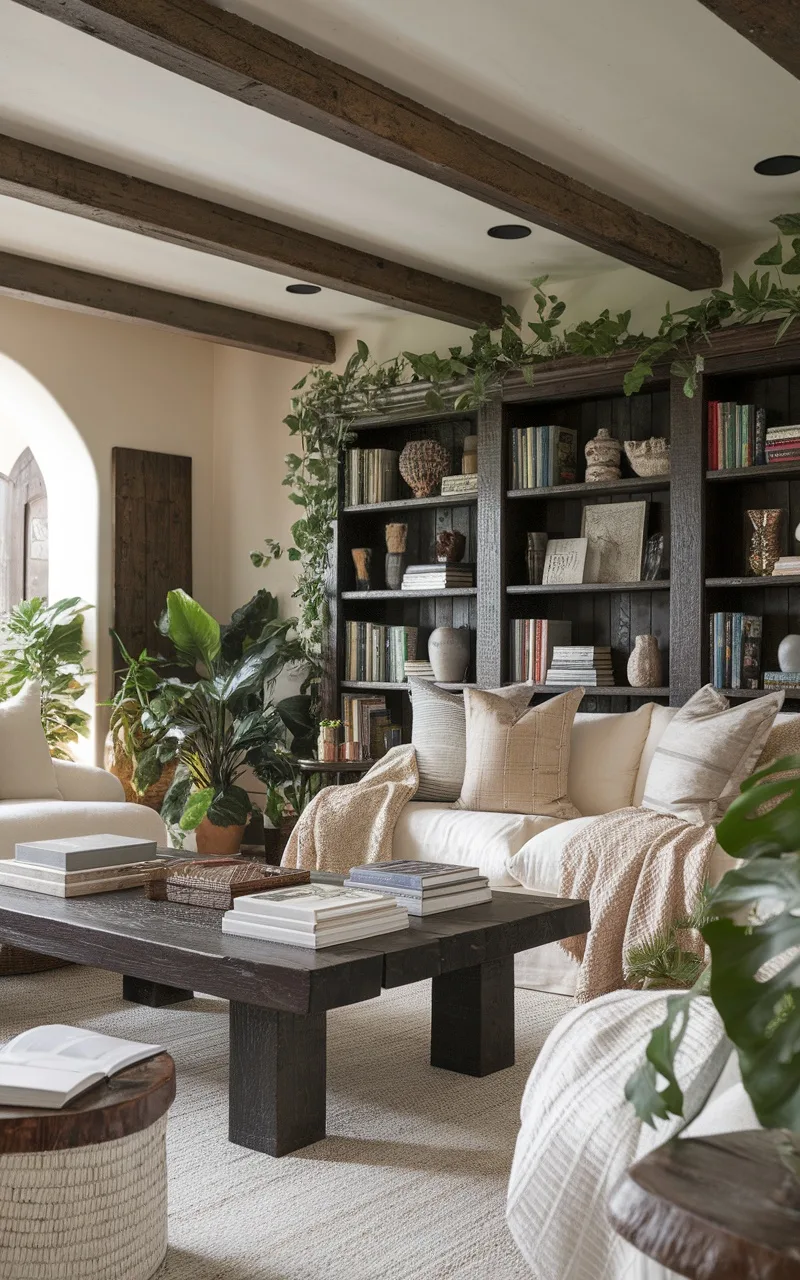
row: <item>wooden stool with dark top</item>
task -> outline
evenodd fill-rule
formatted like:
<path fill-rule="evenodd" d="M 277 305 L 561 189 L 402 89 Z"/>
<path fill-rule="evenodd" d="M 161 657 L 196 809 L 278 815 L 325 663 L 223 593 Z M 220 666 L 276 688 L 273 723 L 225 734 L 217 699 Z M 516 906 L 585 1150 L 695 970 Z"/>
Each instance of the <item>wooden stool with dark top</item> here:
<path fill-rule="evenodd" d="M 59 1110 L 0 1107 L 0 1280 L 17 1280 L 24 1275 L 43 1280 L 90 1275 L 96 1280 L 148 1280 L 160 1267 L 167 1249 L 167 1181 L 165 1136 L 168 1110 L 175 1096 L 175 1072 L 172 1057 L 163 1053 L 127 1068 L 90 1089 Z"/>

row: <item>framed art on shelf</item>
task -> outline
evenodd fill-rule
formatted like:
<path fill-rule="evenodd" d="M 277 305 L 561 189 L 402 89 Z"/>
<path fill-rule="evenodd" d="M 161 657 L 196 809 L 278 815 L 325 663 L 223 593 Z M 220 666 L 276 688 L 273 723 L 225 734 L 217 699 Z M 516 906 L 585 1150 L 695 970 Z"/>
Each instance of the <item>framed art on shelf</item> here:
<path fill-rule="evenodd" d="M 542 582 L 548 585 L 571 584 L 584 583 L 588 549 L 587 537 L 569 539 L 550 539 L 547 544 L 545 555 Z"/>
<path fill-rule="evenodd" d="M 642 502 L 605 503 L 584 507 L 581 532 L 588 544 L 589 580 L 598 583 L 624 583 L 641 581 L 642 561 L 649 503 Z"/>

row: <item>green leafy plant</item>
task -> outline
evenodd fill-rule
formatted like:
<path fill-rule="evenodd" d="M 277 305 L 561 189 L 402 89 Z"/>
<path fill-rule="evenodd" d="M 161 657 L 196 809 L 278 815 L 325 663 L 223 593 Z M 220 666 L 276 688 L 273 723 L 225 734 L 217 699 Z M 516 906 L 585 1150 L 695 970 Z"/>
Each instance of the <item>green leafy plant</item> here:
<path fill-rule="evenodd" d="M 669 998 L 666 1020 L 651 1034 L 645 1060 L 628 1082 L 625 1093 L 642 1119 L 651 1124 L 658 1118 L 683 1115 L 683 1094 L 676 1076 L 676 1056 L 686 1031 L 695 997 L 708 994 L 721 1015 L 728 1038 L 737 1053 L 744 1085 L 761 1125 L 800 1131 L 800 836 L 800 755 L 780 759 L 747 780 L 716 830 L 718 841 L 730 855 L 742 860 L 742 865 L 726 874 L 708 897 L 709 918 L 701 930 L 711 952 L 711 965 L 687 994 Z"/>
<path fill-rule="evenodd" d="M 143 795 L 160 775 L 162 768 L 154 769 L 154 763 L 161 764 L 155 749 L 163 739 L 167 725 L 167 709 L 162 692 L 159 696 L 158 691 L 163 682 L 164 659 L 157 655 L 149 655 L 145 648 L 137 658 L 129 653 L 118 635 L 112 632 L 124 664 L 115 674 L 120 677 L 119 687 L 112 698 L 102 705 L 111 707 L 109 728 L 115 753 L 119 750 L 132 766 L 131 784 L 138 795 Z M 140 761 L 147 755 L 150 765 L 140 770 Z"/>
<path fill-rule="evenodd" d="M 472 335 L 468 344 L 450 347 L 447 354 L 409 352 L 383 363 L 375 361 L 362 340 L 340 375 L 326 368 L 315 368 L 295 385 L 290 414 L 284 419 L 292 436 L 297 437 L 297 451 L 287 454 L 284 484 L 290 488 L 289 498 L 302 512 L 291 527 L 291 546 L 267 537 L 263 549 L 250 552 L 255 566 L 266 566 L 284 554 L 299 565 L 295 595 L 300 602 L 300 636 L 313 679 L 319 678 L 321 645 L 327 621 L 325 583 L 337 504 L 339 458 L 342 450 L 351 440 L 353 426 L 359 415 L 381 411 L 388 391 L 406 382 L 428 382 L 425 402 L 431 412 L 468 411 L 496 396 L 508 374 L 518 373 L 533 385 L 539 364 L 569 357 L 607 358 L 629 350 L 634 358 L 622 381 L 626 396 L 639 392 L 658 364 L 670 363 L 673 373 L 683 378 L 686 396 L 693 396 L 709 336 L 723 327 L 779 319 L 779 339 L 800 314 L 800 287 L 785 283 L 784 276 L 800 275 L 800 213 L 773 218 L 779 233 L 777 243 L 755 260 L 756 270 L 746 279 L 735 273 L 731 290 L 715 289 L 699 302 L 674 313 L 667 302 L 655 335 L 630 332 L 631 311 L 612 314 L 605 308 L 598 317 L 569 326 L 565 322 L 566 303 L 547 290 L 547 275 L 532 280 L 534 319 L 525 321 L 512 306 L 503 306 L 500 330 L 482 324 Z M 784 248 L 783 236 L 793 237 L 791 253 Z"/>
<path fill-rule="evenodd" d="M 90 714 L 77 705 L 87 686 L 86 677 L 92 673 L 84 664 L 88 652 L 83 645 L 84 611 L 91 607 L 76 597 L 62 599 L 51 605 L 39 597 L 23 602 L 9 612 L 0 629 L 0 700 L 15 696 L 29 680 L 40 684 L 42 722 L 51 754 L 58 759 L 71 759 L 69 746 L 89 734 Z"/>
<path fill-rule="evenodd" d="M 630 947 L 624 958 L 625 977 L 632 987 L 648 990 L 679 988 L 690 988 L 695 984 L 704 968 L 704 961 L 697 951 L 683 945 L 687 934 L 697 935 L 709 920 L 707 889 L 692 913 L 639 945 Z"/>
<path fill-rule="evenodd" d="M 261 591 L 223 627 L 184 591 L 170 591 L 160 628 L 173 644 L 179 662 L 200 672 L 200 678 L 190 682 L 173 679 L 161 681 L 140 721 L 144 732 L 158 734 L 158 740 L 139 757 L 136 774 L 138 787 L 150 785 L 168 759 L 179 759 L 180 766 L 162 804 L 162 817 L 185 832 L 195 829 L 206 817 L 216 826 L 242 826 L 252 809 L 248 792 L 237 783 L 248 765 L 260 762 L 265 751 L 285 741 L 286 727 L 277 710 L 267 702 L 268 692 L 287 662 L 297 660 L 302 653 L 291 635 L 293 620 L 278 620 L 276 600 L 266 591 Z"/>

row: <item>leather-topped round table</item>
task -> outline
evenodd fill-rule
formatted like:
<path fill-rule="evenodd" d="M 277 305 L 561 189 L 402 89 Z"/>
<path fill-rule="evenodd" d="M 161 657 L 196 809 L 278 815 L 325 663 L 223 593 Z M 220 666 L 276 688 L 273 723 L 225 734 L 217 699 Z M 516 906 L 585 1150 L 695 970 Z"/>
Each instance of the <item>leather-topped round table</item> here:
<path fill-rule="evenodd" d="M 0 1107 L 0 1280 L 61 1280 L 89 1276 L 94 1280 L 149 1280 L 163 1262 L 167 1247 L 167 1181 L 165 1136 L 168 1110 L 175 1096 L 175 1071 L 172 1057 L 162 1053 L 122 1071 L 84 1092 L 61 1110 Z"/>

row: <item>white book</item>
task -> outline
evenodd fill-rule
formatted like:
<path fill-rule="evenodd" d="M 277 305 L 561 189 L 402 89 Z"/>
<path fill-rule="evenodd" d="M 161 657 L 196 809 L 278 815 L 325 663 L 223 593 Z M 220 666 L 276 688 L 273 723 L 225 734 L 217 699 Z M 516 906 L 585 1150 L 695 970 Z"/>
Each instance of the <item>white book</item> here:
<path fill-rule="evenodd" d="M 15 845 L 15 861 L 65 871 L 76 871 L 142 862 L 156 858 L 158 851 L 156 841 L 108 834 L 19 843 Z"/>
<path fill-rule="evenodd" d="M 308 884 L 238 896 L 234 902 L 233 910 L 279 920 L 299 920 L 315 924 L 323 921 L 345 919 L 352 921 L 385 909 L 385 896 L 372 890 L 322 884 Z"/>
<path fill-rule="evenodd" d="M 405 906 L 410 916 L 426 916 L 492 901 L 492 891 L 485 882 L 476 888 L 458 886 L 457 890 L 426 892 L 418 896 L 408 895 L 402 892 L 387 890 L 387 895 L 391 893 L 399 905 Z"/>
<path fill-rule="evenodd" d="M 0 1052 L 0 1105 L 59 1109 L 93 1085 L 133 1064 L 163 1052 L 161 1046 L 131 1041 L 61 1024 L 49 1024 L 30 1029 L 11 1040 Z"/>
<path fill-rule="evenodd" d="M 489 882 L 487 877 L 481 876 L 476 876 L 470 880 L 442 886 L 433 885 L 422 889 L 408 887 L 382 886 L 375 885 L 376 890 L 396 899 L 399 904 L 406 904 L 412 901 L 424 900 L 429 901 L 445 896 L 452 897 L 457 894 L 470 893 L 487 887 Z M 362 888 L 364 882 L 350 879 L 344 882 L 346 887 L 353 887 Z"/>
<path fill-rule="evenodd" d="M 326 947 L 401 930 L 408 927 L 408 911 L 404 908 L 397 908 L 391 912 L 377 914 L 368 921 L 353 922 L 315 932 L 306 932 L 296 927 L 283 927 L 267 921 L 263 917 L 236 910 L 228 910 L 222 917 L 222 933 L 314 949 Z"/>
<path fill-rule="evenodd" d="M 350 869 L 350 880 L 366 886 L 421 889 L 433 886 L 439 887 L 471 880 L 480 875 L 479 868 L 472 866 L 467 867 L 454 864 L 409 860 L 392 860 L 392 861 L 363 864 Z"/>
<path fill-rule="evenodd" d="M 153 877 L 153 863 L 135 864 L 107 869 L 96 869 L 80 880 L 72 880 L 71 873 L 57 872 L 48 876 L 45 868 L 30 866 L 9 859 L 0 861 L 0 885 L 63 898 L 69 898 L 138 887 L 148 883 Z"/>

